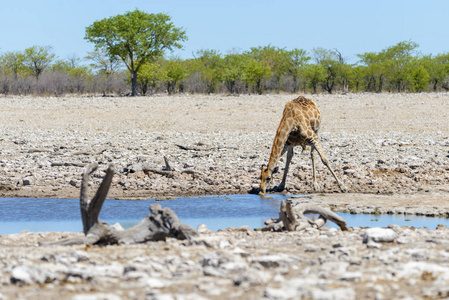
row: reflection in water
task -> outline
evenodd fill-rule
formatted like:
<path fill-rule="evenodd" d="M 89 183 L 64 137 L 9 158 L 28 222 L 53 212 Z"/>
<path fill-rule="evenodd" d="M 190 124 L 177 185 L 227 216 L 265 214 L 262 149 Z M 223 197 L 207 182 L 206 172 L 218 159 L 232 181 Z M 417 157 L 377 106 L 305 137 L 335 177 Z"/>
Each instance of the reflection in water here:
<path fill-rule="evenodd" d="M 154 203 L 159 203 L 163 207 L 168 207 L 175 211 L 181 221 L 195 228 L 200 224 L 205 224 L 212 230 L 224 229 L 228 227 L 238 227 L 246 225 L 252 228 L 263 227 L 264 221 L 271 217 L 278 217 L 280 202 L 291 196 L 273 195 L 261 197 L 257 195 L 248 194 L 248 195 L 210 196 L 183 198 L 158 202 L 154 200 L 142 200 L 138 201 L 107 199 L 100 214 L 100 220 L 113 224 L 118 222 L 125 228 L 131 227 L 144 218 L 149 214 L 149 206 Z M 78 232 L 82 231 L 79 203 L 79 199 L 48 199 L 26 198 L 0 198 L 0 234 L 16 233 L 26 230 L 33 232 L 48 231 L 73 231 Z M 443 218 L 430 218 L 407 215 L 363 215 L 340 214 L 346 221 L 349 227 L 383 227 L 393 224 L 401 226 L 405 225 L 433 229 L 439 224 L 449 226 L 449 219 Z M 329 228 L 337 226 L 328 222 Z"/>

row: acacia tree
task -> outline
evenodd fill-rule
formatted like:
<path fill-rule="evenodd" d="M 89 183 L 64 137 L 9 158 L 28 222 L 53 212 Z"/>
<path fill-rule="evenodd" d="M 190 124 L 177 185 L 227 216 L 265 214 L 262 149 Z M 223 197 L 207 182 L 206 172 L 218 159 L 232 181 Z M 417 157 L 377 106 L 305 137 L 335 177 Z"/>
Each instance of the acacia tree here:
<path fill-rule="evenodd" d="M 180 85 L 178 84 L 187 77 L 189 73 L 184 63 L 181 59 L 175 57 L 165 61 L 162 64 L 163 80 L 166 82 L 168 94 L 173 94 L 176 92 L 176 88 Z"/>
<path fill-rule="evenodd" d="M 320 83 L 323 89 L 327 91 L 330 95 L 333 90 L 337 80 L 337 74 L 340 63 L 341 64 L 339 60 L 336 52 L 332 50 L 328 50 L 320 47 L 313 49 L 313 56 L 317 64 L 322 66 L 324 69 L 324 79 Z"/>
<path fill-rule="evenodd" d="M 95 44 L 95 49 L 104 51 L 112 58 L 120 58 L 124 63 L 131 74 L 132 96 L 137 95 L 137 78 L 139 70 L 145 63 L 151 63 L 162 57 L 166 50 L 172 51 L 176 48 L 182 48 L 181 41 L 188 40 L 184 30 L 175 26 L 171 21 L 171 17 L 165 14 L 160 13 L 156 14 L 149 14 L 136 9 L 136 10 L 95 22 L 86 29 L 85 39 Z"/>
<path fill-rule="evenodd" d="M 223 61 L 224 63 L 224 67 L 222 73 L 223 80 L 226 87 L 229 93 L 233 94 L 236 92 L 236 88 L 238 81 L 242 80 L 243 75 L 246 56 L 241 54 L 232 53 L 227 55 L 226 55 Z"/>
<path fill-rule="evenodd" d="M 435 56 L 429 55 L 430 56 L 425 56 L 420 60 L 426 69 L 430 77 L 429 78 L 433 88 L 433 91 L 437 91 L 438 84 L 442 83 L 447 75 L 449 75 L 449 53 L 444 54 L 440 54 Z"/>
<path fill-rule="evenodd" d="M 426 69 L 422 64 L 421 66 L 418 62 L 418 65 L 412 69 L 412 70 L 409 75 L 410 87 L 413 92 L 419 92 L 425 91 L 430 81 L 430 76 Z"/>
<path fill-rule="evenodd" d="M 88 54 L 85 58 L 94 62 L 89 65 L 94 69 L 99 71 L 98 72 L 101 74 L 107 75 L 110 75 L 118 71 L 122 65 L 120 58 L 116 57 L 112 57 L 108 56 L 108 54 L 101 50 L 97 50 L 97 51 L 88 52 Z"/>
<path fill-rule="evenodd" d="M 14 80 L 17 80 L 18 76 L 18 75 L 24 68 L 24 61 L 25 59 L 24 54 L 18 51 L 14 51 L 16 52 L 7 52 L 3 54 L 0 58 L 0 65 L 4 68 L 5 72 L 12 73 Z"/>
<path fill-rule="evenodd" d="M 214 93 L 216 90 L 222 79 L 223 67 L 223 60 L 220 53 L 215 50 L 202 49 L 197 51 L 199 66 L 200 66 L 201 78 L 205 85 L 207 93 Z"/>
<path fill-rule="evenodd" d="M 288 67 L 288 72 L 292 77 L 294 85 L 293 90 L 294 94 L 298 91 L 299 85 L 299 79 L 302 77 L 300 76 L 304 77 L 304 69 L 306 64 L 311 58 L 307 53 L 305 50 L 296 48 L 288 52 L 288 54 L 290 58 L 288 62 L 289 62 Z"/>
<path fill-rule="evenodd" d="M 320 64 L 307 64 L 304 69 L 306 81 L 308 86 L 312 89 L 312 93 L 317 93 L 317 88 L 320 83 L 325 79 L 325 71 L 324 67 Z"/>
<path fill-rule="evenodd" d="M 43 72 L 50 64 L 56 55 L 51 53 L 52 47 L 50 46 L 33 46 L 24 50 L 24 64 L 29 70 L 36 78 L 38 81 L 40 76 Z"/>
<path fill-rule="evenodd" d="M 287 74 L 290 66 L 290 53 L 284 48 L 280 48 L 269 45 L 267 46 L 252 47 L 246 54 L 258 62 L 269 68 L 271 75 L 275 81 L 275 89 L 280 90 L 281 80 L 282 77 Z"/>
<path fill-rule="evenodd" d="M 247 84 L 251 84 L 253 86 L 253 90 L 258 94 L 263 94 L 264 89 L 263 85 L 263 81 L 269 78 L 273 73 L 271 72 L 269 67 L 258 61 L 253 58 L 249 58 L 243 68 L 243 79 Z"/>
<path fill-rule="evenodd" d="M 362 67 L 363 72 L 360 72 L 364 82 L 364 89 L 367 91 L 374 91 L 380 93 L 382 92 L 384 83 L 386 79 L 387 68 L 386 67 L 386 58 L 384 52 L 376 53 L 378 52 L 368 52 L 366 53 L 357 55 L 360 59 L 361 69 Z"/>
<path fill-rule="evenodd" d="M 417 58 L 416 53 L 416 49 L 418 48 L 418 44 L 412 41 L 402 41 L 395 45 L 383 50 L 387 60 L 386 65 L 388 71 L 388 75 L 391 87 L 396 89 L 399 92 L 403 91 L 407 85 L 408 75 L 414 62 L 415 62 Z"/>
<path fill-rule="evenodd" d="M 149 89 L 151 93 L 155 92 L 160 83 L 167 77 L 164 71 L 161 66 L 162 62 L 159 61 L 154 63 L 148 63 L 143 65 L 139 73 L 138 84 L 140 88 L 142 95 L 146 95 Z"/>

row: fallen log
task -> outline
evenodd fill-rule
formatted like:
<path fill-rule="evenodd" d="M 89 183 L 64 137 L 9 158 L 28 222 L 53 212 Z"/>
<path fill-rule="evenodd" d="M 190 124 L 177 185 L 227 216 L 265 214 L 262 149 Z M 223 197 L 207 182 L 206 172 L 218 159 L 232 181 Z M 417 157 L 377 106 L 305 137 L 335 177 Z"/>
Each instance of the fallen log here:
<path fill-rule="evenodd" d="M 326 222 L 328 220 L 336 224 L 344 231 L 348 230 L 345 220 L 330 210 L 328 209 L 312 205 L 298 205 L 293 209 L 291 200 L 286 200 L 288 202 L 282 201 L 278 219 L 271 219 L 266 222 L 267 227 L 261 230 L 280 231 L 286 230 L 289 231 L 300 231 L 309 228 L 321 228 Z M 307 214 L 317 214 L 321 216 L 315 220 L 313 220 L 305 216 Z"/>
<path fill-rule="evenodd" d="M 99 221 L 98 217 L 111 185 L 114 172 L 112 165 L 108 168 L 102 182 L 95 195 L 92 199 L 88 199 L 88 189 L 89 175 L 98 169 L 98 164 L 92 164 L 87 166 L 82 175 L 82 180 L 80 198 L 80 205 L 81 215 L 85 237 L 68 239 L 50 243 L 41 243 L 41 245 L 66 245 L 89 244 L 93 245 L 98 244 L 132 244 L 163 240 L 169 237 L 180 239 L 189 239 L 198 235 L 197 231 L 189 226 L 179 222 L 177 215 L 170 208 L 162 208 L 160 204 L 154 204 L 150 206 L 151 213 L 139 223 L 133 227 L 125 230 L 120 227 L 110 225 L 104 222 Z"/>

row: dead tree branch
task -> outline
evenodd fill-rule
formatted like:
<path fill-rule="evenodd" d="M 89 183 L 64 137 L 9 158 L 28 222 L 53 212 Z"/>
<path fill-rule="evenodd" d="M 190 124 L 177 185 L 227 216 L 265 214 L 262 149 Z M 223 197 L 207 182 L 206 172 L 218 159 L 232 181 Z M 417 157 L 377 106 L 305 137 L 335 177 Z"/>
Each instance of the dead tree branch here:
<path fill-rule="evenodd" d="M 166 156 L 164 156 L 165 167 L 163 167 L 160 169 L 151 167 L 148 163 L 139 164 L 140 169 L 147 174 L 149 173 L 153 173 L 165 176 L 169 178 L 172 178 L 179 174 L 189 174 L 195 177 L 195 176 L 199 177 L 203 174 L 200 172 L 188 169 L 183 169 L 179 171 L 170 166 L 169 162 Z"/>
<path fill-rule="evenodd" d="M 299 205 L 294 208 L 293 209 L 291 199 L 286 202 L 282 201 L 278 219 L 271 219 L 266 222 L 267 227 L 263 230 L 281 231 L 285 230 L 290 231 L 300 231 L 309 228 L 321 228 L 326 222 L 328 220 L 338 225 L 343 231 L 347 230 L 347 226 L 345 220 L 333 212 L 328 209 L 323 208 L 311 205 Z M 305 216 L 307 214 L 317 214 L 321 216 L 317 219 L 313 220 Z"/>
<path fill-rule="evenodd" d="M 84 163 L 79 163 L 67 162 L 61 163 L 63 162 L 54 162 L 50 165 L 53 167 L 66 166 L 85 167 L 87 165 Z"/>
<path fill-rule="evenodd" d="M 216 147 L 204 148 L 192 146 L 188 146 L 177 144 L 176 145 L 176 146 L 183 150 L 190 151 L 216 151 L 224 149 L 239 149 L 235 147 L 224 147 L 218 146 Z"/>
<path fill-rule="evenodd" d="M 165 170 L 167 171 L 171 171 L 173 170 L 170 165 L 166 156 L 164 156 L 165 166 Z"/>
<path fill-rule="evenodd" d="M 83 171 L 80 198 L 80 205 L 81 215 L 85 237 L 64 240 L 54 243 L 43 243 L 40 245 L 65 245 L 88 244 L 127 244 L 144 243 L 148 241 L 153 241 L 164 240 L 168 237 L 180 239 L 189 239 L 197 235 L 196 230 L 189 226 L 179 222 L 177 215 L 170 208 L 162 208 L 160 204 L 154 204 L 150 206 L 151 215 L 149 215 L 139 223 L 133 227 L 125 230 L 112 226 L 98 220 L 99 215 L 103 204 L 107 196 L 112 180 L 114 172 L 112 165 L 108 168 L 102 182 L 95 195 L 92 199 L 88 199 L 88 189 L 89 175 L 97 170 L 98 164 L 93 164 L 86 167 L 84 173 Z"/>

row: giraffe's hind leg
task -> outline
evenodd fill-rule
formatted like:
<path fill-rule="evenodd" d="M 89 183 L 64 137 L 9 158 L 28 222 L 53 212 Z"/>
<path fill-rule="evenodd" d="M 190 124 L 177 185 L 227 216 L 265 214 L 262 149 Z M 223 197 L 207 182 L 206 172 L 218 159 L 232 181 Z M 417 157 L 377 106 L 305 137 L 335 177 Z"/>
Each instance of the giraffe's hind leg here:
<path fill-rule="evenodd" d="M 318 153 L 323 163 L 329 170 L 337 182 L 337 183 L 339 187 L 342 192 L 346 192 L 347 190 L 346 186 L 342 183 L 335 173 L 330 165 L 329 161 L 322 150 L 322 148 L 318 140 L 316 134 L 315 136 L 310 142 L 312 148 L 311 152 L 313 153 L 313 149 L 315 149 Z M 314 175 L 314 182 L 316 180 Z M 312 159 L 312 164 L 313 162 L 313 157 Z M 314 183 L 314 187 L 315 189 L 315 185 Z"/>
<path fill-rule="evenodd" d="M 312 164 L 312 168 L 313 182 L 313 187 L 315 192 L 319 191 L 320 189 L 320 188 L 317 182 L 316 178 L 316 174 L 315 157 L 315 148 L 313 147 L 311 147 L 311 152 L 310 150 Z"/>

